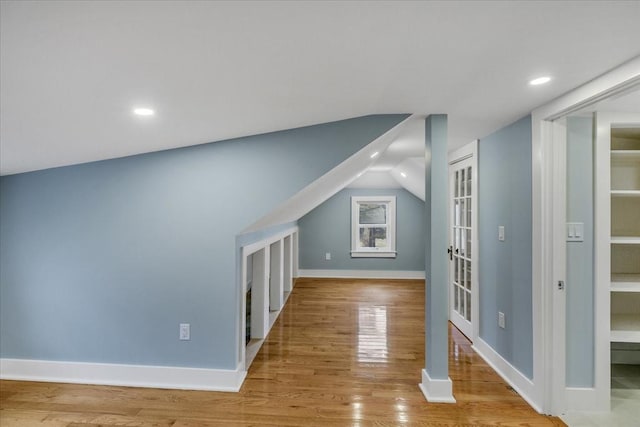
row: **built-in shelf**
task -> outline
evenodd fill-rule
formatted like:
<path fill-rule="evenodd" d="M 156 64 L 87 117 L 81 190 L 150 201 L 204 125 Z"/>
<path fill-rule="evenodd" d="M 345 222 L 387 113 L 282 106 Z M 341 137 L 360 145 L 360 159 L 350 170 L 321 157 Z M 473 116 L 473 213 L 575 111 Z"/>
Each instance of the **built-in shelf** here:
<path fill-rule="evenodd" d="M 611 236 L 611 244 L 640 244 L 640 236 Z"/>
<path fill-rule="evenodd" d="M 612 273 L 611 278 L 612 283 L 635 283 L 640 284 L 640 273 Z"/>
<path fill-rule="evenodd" d="M 245 338 L 249 337 L 249 341 L 240 351 L 240 362 L 244 362 L 244 370 L 248 369 L 278 318 L 291 294 L 295 282 L 294 277 L 298 270 L 298 254 L 297 227 L 293 227 L 284 231 L 255 242 L 250 243 L 242 247 L 242 282 L 245 286 L 245 294 L 250 286 L 251 292 L 251 298 L 245 298 L 243 305 L 245 309 L 241 319 L 241 330 L 245 330 Z"/>
<path fill-rule="evenodd" d="M 250 366 L 265 340 L 264 338 L 258 339 L 253 338 L 246 345 L 245 355 L 246 365 L 247 367 Z M 282 310 L 276 311 L 269 311 L 269 322 L 270 328 L 273 326 Z M 291 293 L 290 291 L 284 291 L 284 302 L 286 303 Z"/>
<path fill-rule="evenodd" d="M 611 192 L 611 196 L 614 197 L 640 197 L 640 190 L 612 190 Z"/>
<path fill-rule="evenodd" d="M 610 236 L 611 264 L 610 291 L 611 327 L 610 336 L 611 342 L 622 343 L 640 343 L 640 141 L 637 130 L 631 134 L 627 128 L 611 128 L 610 162 L 606 162 L 610 168 L 610 183 L 611 219 Z"/>
<path fill-rule="evenodd" d="M 611 341 L 614 342 L 640 343 L 640 313 L 636 314 L 620 314 L 612 313 L 611 318 Z"/>
<path fill-rule="evenodd" d="M 611 279 L 611 292 L 640 292 L 640 274 L 612 274 Z"/>
<path fill-rule="evenodd" d="M 611 153 L 611 159 L 615 161 L 616 160 L 640 160 L 640 150 L 612 150 Z"/>
<path fill-rule="evenodd" d="M 640 159 L 640 150 L 611 150 L 611 158 L 614 159 L 625 158 L 623 159 L 632 158 L 636 158 Z"/>

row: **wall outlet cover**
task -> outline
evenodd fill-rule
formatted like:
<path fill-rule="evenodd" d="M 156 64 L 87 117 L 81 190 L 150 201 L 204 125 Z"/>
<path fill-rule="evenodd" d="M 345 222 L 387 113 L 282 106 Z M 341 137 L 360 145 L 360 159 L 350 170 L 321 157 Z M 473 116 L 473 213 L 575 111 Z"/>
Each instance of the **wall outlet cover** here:
<path fill-rule="evenodd" d="M 179 327 L 179 339 L 182 340 L 190 340 L 190 324 L 188 323 L 181 323 Z"/>

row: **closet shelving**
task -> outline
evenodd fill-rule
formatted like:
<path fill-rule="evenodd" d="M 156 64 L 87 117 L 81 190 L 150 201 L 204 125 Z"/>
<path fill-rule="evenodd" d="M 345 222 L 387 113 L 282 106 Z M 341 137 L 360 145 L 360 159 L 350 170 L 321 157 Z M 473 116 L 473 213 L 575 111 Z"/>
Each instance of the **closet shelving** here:
<path fill-rule="evenodd" d="M 611 241 L 611 342 L 640 343 L 640 128 L 611 128 L 611 135 Z"/>

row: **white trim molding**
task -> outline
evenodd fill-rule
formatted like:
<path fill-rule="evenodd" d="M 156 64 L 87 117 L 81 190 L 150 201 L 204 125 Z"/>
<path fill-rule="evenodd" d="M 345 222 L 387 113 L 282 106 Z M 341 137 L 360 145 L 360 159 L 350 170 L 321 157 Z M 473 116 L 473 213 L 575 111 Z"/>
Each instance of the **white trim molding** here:
<path fill-rule="evenodd" d="M 538 412 L 542 412 L 542 409 L 534 398 L 535 394 L 535 387 L 533 382 L 499 354 L 488 344 L 478 336 L 472 347 L 484 360 L 490 366 L 528 403 Z"/>
<path fill-rule="evenodd" d="M 640 56 L 636 56 L 628 61 L 598 77 L 536 109 L 534 113 L 539 119 L 551 121 L 592 105 L 600 101 L 626 92 L 640 83 Z"/>
<path fill-rule="evenodd" d="M 350 253 L 352 258 L 396 258 L 398 252 L 394 251 L 380 251 L 376 252 L 372 251 L 353 251 L 353 249 Z"/>
<path fill-rule="evenodd" d="M 422 369 L 422 381 L 419 385 L 420 389 L 428 402 L 435 403 L 457 403 L 452 392 L 452 382 L 450 378 L 443 380 L 439 380 L 431 379 L 426 369 Z"/>
<path fill-rule="evenodd" d="M 16 359 L 2 358 L 0 362 L 0 379 L 7 380 L 35 381 L 135 387 L 233 392 L 238 392 L 248 372 L 238 369 L 233 370 L 201 368 L 175 367 L 95 363 Z"/>
<path fill-rule="evenodd" d="M 448 154 L 448 164 L 451 165 L 469 158 L 477 157 L 478 144 L 479 140 L 477 139 L 453 151 Z"/>
<path fill-rule="evenodd" d="M 260 240 L 246 245 L 241 247 L 242 253 L 243 256 L 247 256 L 260 250 L 265 248 L 270 245 L 280 240 L 293 235 L 299 231 L 298 225 L 291 227 Z"/>
<path fill-rule="evenodd" d="M 351 278 L 374 279 L 425 279 L 425 271 L 386 270 L 304 270 L 300 269 L 298 277 L 305 278 Z"/>

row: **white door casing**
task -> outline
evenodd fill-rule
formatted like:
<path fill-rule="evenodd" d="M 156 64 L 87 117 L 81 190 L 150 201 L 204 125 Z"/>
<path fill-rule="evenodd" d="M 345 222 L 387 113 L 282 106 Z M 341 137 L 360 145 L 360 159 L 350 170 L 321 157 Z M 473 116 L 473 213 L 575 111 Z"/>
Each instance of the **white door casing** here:
<path fill-rule="evenodd" d="M 597 388 L 569 389 L 564 381 L 566 340 L 564 328 L 557 328 L 558 323 L 565 323 L 566 315 L 563 291 L 558 289 L 557 282 L 565 278 L 557 275 L 565 269 L 564 258 L 556 259 L 553 254 L 559 252 L 558 241 L 554 236 L 554 230 L 564 229 L 566 222 L 558 223 L 561 216 L 557 210 L 558 199 L 554 192 L 549 190 L 557 177 L 566 172 L 566 165 L 553 160 L 565 155 L 563 144 L 554 144 L 554 140 L 560 133 L 554 121 L 602 100 L 627 91 L 640 83 L 640 56 L 636 58 L 537 109 L 532 112 L 533 230 L 533 244 L 532 275 L 534 367 L 532 383 L 534 388 L 530 399 L 543 413 L 557 415 L 569 410 L 598 410 L 603 403 Z M 595 377 L 605 378 L 597 371 L 605 369 L 604 362 L 596 360 Z M 595 307 L 596 322 L 605 315 L 602 308 Z M 596 336 L 596 349 L 599 340 Z"/>

